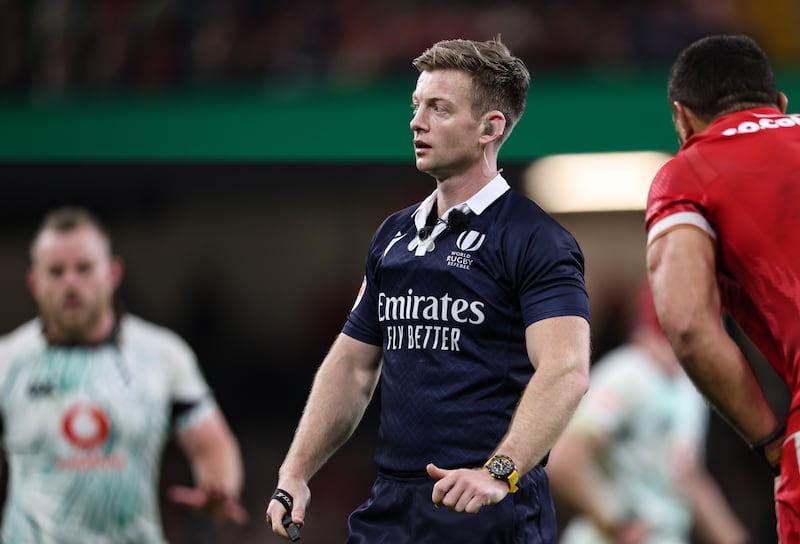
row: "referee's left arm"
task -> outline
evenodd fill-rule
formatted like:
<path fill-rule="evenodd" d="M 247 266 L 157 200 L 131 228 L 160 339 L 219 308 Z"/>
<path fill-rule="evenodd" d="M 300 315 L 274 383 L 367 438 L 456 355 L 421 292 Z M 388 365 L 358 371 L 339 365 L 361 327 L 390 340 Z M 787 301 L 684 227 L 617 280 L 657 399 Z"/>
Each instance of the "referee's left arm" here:
<path fill-rule="evenodd" d="M 586 318 L 575 316 L 563 316 L 545 319 L 531 324 L 526 330 L 526 342 L 528 354 L 535 371 L 521 398 L 507 432 L 495 452 L 512 457 L 521 475 L 527 472 L 539 464 L 555 443 L 571 418 L 580 400 L 588 389 L 589 383 L 590 349 L 590 327 Z"/>

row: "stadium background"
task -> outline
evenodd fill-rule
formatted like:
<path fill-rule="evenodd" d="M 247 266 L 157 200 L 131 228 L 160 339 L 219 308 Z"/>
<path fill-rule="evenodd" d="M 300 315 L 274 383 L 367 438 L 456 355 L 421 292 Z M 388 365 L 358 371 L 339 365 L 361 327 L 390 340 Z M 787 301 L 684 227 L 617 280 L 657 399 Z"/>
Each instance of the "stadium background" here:
<path fill-rule="evenodd" d="M 388 213 L 422 199 L 434 186 L 431 179 L 415 170 L 408 126 L 410 95 L 416 75 L 409 61 L 436 40 L 457 37 L 484 39 L 499 34 L 531 67 L 533 80 L 527 113 L 503 150 L 499 162 L 511 184 L 521 189 L 529 165 L 552 153 L 653 150 L 675 153 L 676 147 L 664 91 L 667 67 L 679 49 L 697 37 L 718 32 L 750 32 L 773 57 L 780 88 L 800 100 L 800 5 L 790 0 L 661 0 L 649 2 L 589 0 L 515 2 L 315 0 L 180 1 L 176 0 L 0 0 L 0 331 L 5 332 L 36 313 L 24 286 L 28 243 L 42 213 L 56 205 L 74 203 L 89 206 L 106 222 L 128 267 L 120 298 L 129 310 L 175 329 L 191 343 L 241 442 L 248 474 L 243 498 L 253 518 L 245 529 L 220 528 L 163 502 L 165 527 L 173 544 L 274 542 L 262 523 L 263 511 L 316 367 L 342 323 L 361 280 L 364 253 L 375 228 Z M 643 272 L 644 228 L 641 210 L 557 214 L 586 252 L 596 358 L 625 338 L 635 283 Z M 371 460 L 376 421 L 372 408 L 351 441 L 312 482 L 313 502 L 304 533 L 304 542 L 342 542 L 346 514 L 366 496 L 375 470 Z M 708 439 L 708 464 L 758 543 L 775 542 L 770 476 L 733 432 L 714 417 Z M 189 479 L 188 469 L 172 445 L 165 454 L 162 484 Z M 783 391 L 755 354 L 753 361 L 781 404 Z"/>

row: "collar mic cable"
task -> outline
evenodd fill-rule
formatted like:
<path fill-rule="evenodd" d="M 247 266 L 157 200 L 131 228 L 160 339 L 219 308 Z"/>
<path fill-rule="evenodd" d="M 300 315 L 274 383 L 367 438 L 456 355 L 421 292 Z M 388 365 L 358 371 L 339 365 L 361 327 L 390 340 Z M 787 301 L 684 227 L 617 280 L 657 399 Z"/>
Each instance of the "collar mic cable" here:
<path fill-rule="evenodd" d="M 420 240 L 425 240 L 431 235 L 436 225 L 440 223 L 445 224 L 447 230 L 455 233 L 459 233 L 463 231 L 468 227 L 470 220 L 468 215 L 459 209 L 455 209 L 451 210 L 446 220 L 441 218 L 436 218 L 436 208 L 434 207 L 426 220 L 426 225 L 418 231 L 418 236 Z"/>

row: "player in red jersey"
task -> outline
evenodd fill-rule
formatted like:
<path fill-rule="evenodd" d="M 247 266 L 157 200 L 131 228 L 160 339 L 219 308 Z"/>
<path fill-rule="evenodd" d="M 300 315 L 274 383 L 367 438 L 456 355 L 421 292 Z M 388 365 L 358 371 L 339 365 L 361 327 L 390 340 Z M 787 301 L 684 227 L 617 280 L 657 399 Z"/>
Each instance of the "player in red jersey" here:
<path fill-rule="evenodd" d="M 713 36 L 696 41 L 680 54 L 670 72 L 667 95 L 681 149 L 653 179 L 647 206 L 647 267 L 660 322 L 691 379 L 717 410 L 764 459 L 776 474 L 776 507 L 780 540 L 785 543 L 800 542 L 800 475 L 797 464 L 800 441 L 800 324 L 800 182 L 800 115 L 786 114 L 787 97 L 778 92 L 767 56 L 752 39 L 744 36 Z M 723 312 L 730 314 L 788 385 L 793 399 L 784 427 L 784 414 L 774 414 L 767 397 L 739 348 L 726 333 L 721 317 Z"/>

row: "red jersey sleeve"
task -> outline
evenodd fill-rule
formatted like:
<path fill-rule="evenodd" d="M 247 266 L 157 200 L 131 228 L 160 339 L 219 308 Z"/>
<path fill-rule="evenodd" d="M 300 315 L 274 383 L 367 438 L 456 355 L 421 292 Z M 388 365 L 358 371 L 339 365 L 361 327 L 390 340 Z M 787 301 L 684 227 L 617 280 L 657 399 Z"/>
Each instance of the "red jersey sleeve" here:
<path fill-rule="evenodd" d="M 652 182 L 648 196 L 646 215 L 647 244 L 676 227 L 690 226 L 702 230 L 716 240 L 717 235 L 709 219 L 705 204 L 706 200 L 701 182 L 689 166 L 683 153 L 679 153 L 676 157 L 666 163 L 658 172 Z"/>

